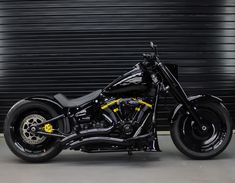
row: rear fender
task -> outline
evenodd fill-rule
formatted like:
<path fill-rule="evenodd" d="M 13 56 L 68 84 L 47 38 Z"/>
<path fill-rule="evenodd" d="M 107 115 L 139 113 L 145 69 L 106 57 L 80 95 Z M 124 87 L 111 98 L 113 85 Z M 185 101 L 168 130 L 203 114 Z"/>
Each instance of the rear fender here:
<path fill-rule="evenodd" d="M 195 96 L 187 97 L 189 98 L 187 99 L 193 103 L 201 101 L 208 101 L 221 103 L 222 101 L 223 100 L 215 96 L 211 95 L 199 95 Z M 182 103 L 181 105 L 180 103 L 179 105 L 175 107 L 175 108 L 171 114 L 173 114 L 170 117 L 170 122 L 171 124 L 174 123 L 175 120 L 178 116 L 180 112 L 183 107 Z"/>
<path fill-rule="evenodd" d="M 53 97 L 47 96 L 31 96 L 33 97 L 28 97 L 23 100 L 30 100 L 39 101 L 47 104 L 56 109 L 56 111 L 60 113 L 63 112 L 63 107 L 56 101 L 55 101 Z"/>

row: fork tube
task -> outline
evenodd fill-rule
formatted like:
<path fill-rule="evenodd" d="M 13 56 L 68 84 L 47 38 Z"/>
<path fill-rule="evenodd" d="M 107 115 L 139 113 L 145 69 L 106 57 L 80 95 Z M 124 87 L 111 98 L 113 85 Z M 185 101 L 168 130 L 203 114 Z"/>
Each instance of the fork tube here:
<path fill-rule="evenodd" d="M 164 78 L 167 82 L 169 84 L 172 95 L 175 97 L 178 102 L 183 104 L 183 105 L 188 111 L 189 112 L 200 127 L 201 128 L 203 128 L 203 123 L 197 114 L 197 112 L 195 108 L 192 104 L 188 99 L 186 94 L 181 86 L 177 80 L 166 67 L 161 64 L 163 63 L 159 63 L 158 66 L 161 73 Z"/>

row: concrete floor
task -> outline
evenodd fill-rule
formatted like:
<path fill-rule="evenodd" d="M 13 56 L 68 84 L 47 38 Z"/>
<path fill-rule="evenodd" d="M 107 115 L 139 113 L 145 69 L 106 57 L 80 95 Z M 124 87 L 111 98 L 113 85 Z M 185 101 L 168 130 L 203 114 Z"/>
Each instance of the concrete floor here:
<path fill-rule="evenodd" d="M 171 182 L 176 183 L 222 183 L 235 183 L 235 136 L 232 140 L 228 148 L 220 155 L 213 160 L 199 161 L 189 159 L 180 153 L 174 146 L 169 136 L 160 136 L 160 145 L 163 152 L 159 153 L 155 153 L 135 152 L 132 157 L 128 157 L 127 153 L 115 153 L 89 154 L 73 151 L 65 151 L 48 163 L 38 164 L 31 164 L 20 160 L 11 153 L 6 146 L 3 138 L 0 138 L 0 182 L 31 183 L 41 183 L 54 182 L 58 183 L 62 182 L 97 183 L 103 183 L 107 182 L 112 183 L 132 183 L 130 182 L 139 183 L 150 183 L 154 182 L 165 183 Z"/>

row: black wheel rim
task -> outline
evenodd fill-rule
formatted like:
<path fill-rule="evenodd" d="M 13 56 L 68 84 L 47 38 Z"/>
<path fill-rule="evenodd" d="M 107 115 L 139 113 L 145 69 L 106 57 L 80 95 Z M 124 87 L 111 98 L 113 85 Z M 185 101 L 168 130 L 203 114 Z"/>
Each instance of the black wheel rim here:
<path fill-rule="evenodd" d="M 183 121 L 183 123 L 181 123 L 180 130 L 180 137 L 183 144 L 189 149 L 195 152 L 203 153 L 204 152 L 208 152 L 217 149 L 223 142 L 226 135 L 227 128 L 226 125 L 217 113 L 207 108 L 200 108 L 199 110 L 198 108 L 198 113 L 203 120 L 204 125 L 205 125 L 207 130 L 203 131 L 199 128 L 199 127 L 193 120 L 191 116 L 187 116 Z"/>

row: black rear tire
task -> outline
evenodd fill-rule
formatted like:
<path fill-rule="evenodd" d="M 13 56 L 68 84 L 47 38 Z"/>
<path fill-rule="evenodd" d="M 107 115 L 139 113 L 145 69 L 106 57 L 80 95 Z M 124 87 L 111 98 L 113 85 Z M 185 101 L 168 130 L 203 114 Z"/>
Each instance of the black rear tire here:
<path fill-rule="evenodd" d="M 39 143 L 40 144 L 31 144 L 26 141 L 22 136 L 22 134 L 20 130 L 22 121 L 28 116 L 36 114 L 36 115 L 41 117 L 47 120 L 54 117 L 58 115 L 56 111 L 50 106 L 44 103 L 37 101 L 22 100 L 22 101 L 16 104 L 11 108 L 6 117 L 4 125 L 4 134 L 5 140 L 8 146 L 13 153 L 20 158 L 26 161 L 35 163 L 48 161 L 56 156 L 60 153 L 62 149 L 59 142 L 59 139 L 54 137 L 43 137 Z M 63 127 L 61 122 L 57 122 L 56 124 L 52 124 L 58 126 L 56 127 L 62 129 Z"/>
<path fill-rule="evenodd" d="M 203 120 L 206 124 L 207 130 L 203 133 L 199 130 L 197 126 L 190 116 L 186 114 L 186 112 L 182 109 L 175 120 L 172 124 L 171 129 L 171 137 L 174 143 L 179 150 L 184 154 L 189 157 L 193 159 L 208 159 L 212 158 L 216 156 L 225 150 L 231 139 L 232 135 L 232 129 L 233 131 L 231 119 L 228 111 L 225 106 L 221 103 L 214 102 L 210 102 L 203 101 L 205 102 L 196 102 L 195 105 L 197 107 L 199 115 L 203 118 Z"/>

